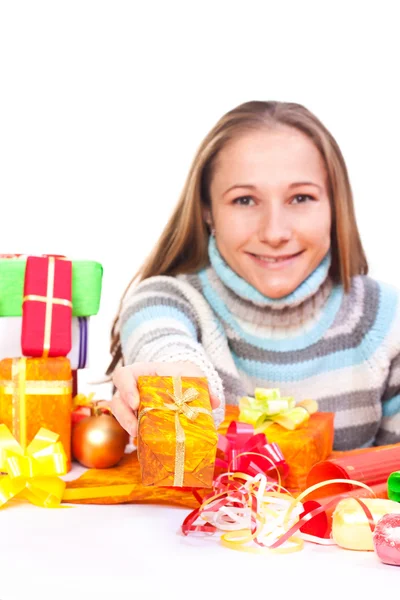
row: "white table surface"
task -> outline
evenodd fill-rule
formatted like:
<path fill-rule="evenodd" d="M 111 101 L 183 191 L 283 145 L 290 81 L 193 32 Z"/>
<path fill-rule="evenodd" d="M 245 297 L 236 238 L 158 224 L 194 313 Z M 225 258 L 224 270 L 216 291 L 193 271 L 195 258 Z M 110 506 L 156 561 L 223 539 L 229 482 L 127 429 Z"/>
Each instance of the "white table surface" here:
<path fill-rule="evenodd" d="M 190 510 L 150 505 L 116 505 L 112 506 L 76 505 L 61 509 L 42 509 L 21 501 L 15 501 L 0 510 L 0 600 L 56 599 L 138 598 L 204 599 L 231 598 L 280 598 L 320 598 L 342 597 L 346 600 L 352 596 L 361 598 L 400 597 L 400 567 L 384 566 L 374 553 L 346 551 L 333 546 L 325 547 L 307 543 L 302 551 L 285 555 L 255 555 L 223 548 L 215 536 L 199 537 L 182 535 L 179 527 Z M 80 470 L 74 468 L 68 479 L 78 475 Z"/>

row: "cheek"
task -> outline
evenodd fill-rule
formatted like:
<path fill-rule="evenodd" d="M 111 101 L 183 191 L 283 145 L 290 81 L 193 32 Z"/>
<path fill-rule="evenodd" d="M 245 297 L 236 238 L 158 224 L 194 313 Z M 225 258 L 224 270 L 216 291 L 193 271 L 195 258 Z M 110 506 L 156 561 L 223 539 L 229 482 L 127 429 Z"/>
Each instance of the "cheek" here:
<path fill-rule="evenodd" d="M 254 219 L 248 218 L 239 211 L 225 211 L 215 212 L 214 221 L 217 237 L 227 245 L 231 247 L 237 246 L 248 240 L 257 228 Z"/>
<path fill-rule="evenodd" d="M 328 248 L 330 244 L 331 232 L 331 218 L 330 209 L 316 213 L 313 215 L 304 215 L 305 218 L 298 220 L 295 226 L 298 237 L 312 246 Z"/>

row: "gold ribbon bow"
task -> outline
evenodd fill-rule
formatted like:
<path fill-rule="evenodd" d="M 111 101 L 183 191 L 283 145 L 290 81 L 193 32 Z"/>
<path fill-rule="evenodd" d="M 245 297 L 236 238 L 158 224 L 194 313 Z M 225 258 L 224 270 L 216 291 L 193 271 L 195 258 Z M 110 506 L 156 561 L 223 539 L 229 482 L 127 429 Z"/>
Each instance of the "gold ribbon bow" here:
<path fill-rule="evenodd" d="M 199 393 L 195 388 L 189 388 L 183 393 L 182 386 L 182 381 L 180 376 L 172 377 L 173 383 L 173 393 L 167 392 L 174 403 L 164 403 L 164 407 L 149 407 L 145 408 L 140 412 L 138 422 L 139 426 L 142 418 L 149 412 L 153 410 L 170 410 L 175 412 L 175 424 L 176 444 L 175 455 L 174 478 L 173 486 L 182 488 L 184 479 L 185 451 L 185 432 L 180 420 L 181 415 L 183 415 L 192 422 L 195 421 L 199 414 L 213 414 L 208 410 L 201 407 L 191 407 L 188 404 L 198 397 Z"/>
<path fill-rule="evenodd" d="M 73 408 L 75 409 L 79 407 L 87 407 L 91 408 L 93 406 L 95 393 L 93 392 L 92 392 L 87 395 L 80 393 L 74 396 L 73 401 Z"/>
<path fill-rule="evenodd" d="M 43 507 L 52 508 L 59 506 L 65 487 L 65 482 L 56 476 L 66 474 L 66 456 L 62 444 L 58 440 L 58 435 L 46 429 L 41 428 L 26 450 L 23 449 L 5 425 L 0 424 L 0 472 L 7 474 L 0 477 L 0 507 L 16 496 L 23 497 L 33 504 Z"/>
<path fill-rule="evenodd" d="M 318 406 L 316 402 L 312 400 L 306 400 L 296 403 L 293 397 L 281 397 L 279 389 L 275 389 L 255 388 L 255 397 L 244 396 L 239 401 L 239 421 L 252 424 L 258 432 L 263 431 L 272 424 L 276 423 L 289 430 L 294 430 L 300 427 L 309 419 L 310 415 L 314 413 L 318 410 Z"/>

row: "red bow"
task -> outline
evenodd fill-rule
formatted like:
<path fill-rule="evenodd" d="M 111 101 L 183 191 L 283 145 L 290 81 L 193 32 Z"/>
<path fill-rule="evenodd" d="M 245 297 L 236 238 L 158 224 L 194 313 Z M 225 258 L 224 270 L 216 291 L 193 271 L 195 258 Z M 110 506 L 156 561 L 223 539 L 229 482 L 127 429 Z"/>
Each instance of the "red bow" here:
<path fill-rule="evenodd" d="M 234 472 L 241 472 L 249 475 L 254 476 L 260 473 L 267 475 L 269 473 L 276 479 L 273 475 L 277 468 L 282 478 L 286 478 L 289 468 L 279 447 L 276 443 L 268 443 L 267 439 L 264 433 L 254 434 L 254 427 L 250 424 L 233 421 L 229 426 L 226 435 L 219 435 L 218 444 L 217 448 L 223 456 L 216 459 L 216 467 L 220 467 L 227 471 Z"/>

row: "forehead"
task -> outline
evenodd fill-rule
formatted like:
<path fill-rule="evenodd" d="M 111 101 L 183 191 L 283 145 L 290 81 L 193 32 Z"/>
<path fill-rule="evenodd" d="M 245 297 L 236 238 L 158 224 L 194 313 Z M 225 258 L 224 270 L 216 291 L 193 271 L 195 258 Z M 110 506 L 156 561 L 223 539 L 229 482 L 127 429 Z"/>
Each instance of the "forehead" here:
<path fill-rule="evenodd" d="M 280 127 L 272 130 L 264 129 L 244 133 L 228 143 L 220 152 L 215 163 L 213 182 L 217 186 L 237 183 L 250 184 L 289 184 L 295 181 L 311 181 L 324 186 L 326 176 L 324 162 L 317 148 L 308 136 L 295 129 L 287 127 Z"/>

